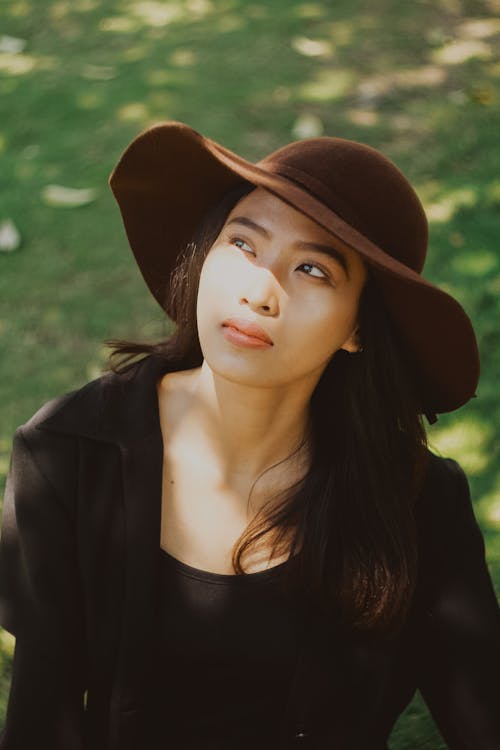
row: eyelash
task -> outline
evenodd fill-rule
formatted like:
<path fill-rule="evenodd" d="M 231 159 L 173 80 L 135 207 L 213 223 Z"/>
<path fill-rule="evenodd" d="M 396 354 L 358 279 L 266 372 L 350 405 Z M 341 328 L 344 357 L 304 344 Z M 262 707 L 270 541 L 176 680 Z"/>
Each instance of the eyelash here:
<path fill-rule="evenodd" d="M 305 275 L 315 279 L 322 280 L 322 278 L 325 280 L 330 280 L 330 276 L 326 270 L 321 266 L 315 263 L 309 262 L 304 262 L 298 266 L 310 266 L 316 268 L 321 271 L 324 275 L 324 277 L 313 276 L 310 274 L 305 274 Z M 236 242 L 240 242 L 244 243 L 250 247 L 249 243 L 240 237 L 236 236 L 229 238 L 230 244 L 235 244 Z"/>

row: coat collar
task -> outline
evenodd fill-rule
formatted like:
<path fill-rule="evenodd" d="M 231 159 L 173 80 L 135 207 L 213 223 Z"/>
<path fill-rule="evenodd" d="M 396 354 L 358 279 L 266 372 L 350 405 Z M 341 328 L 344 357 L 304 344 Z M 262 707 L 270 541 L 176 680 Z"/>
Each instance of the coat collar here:
<path fill-rule="evenodd" d="M 125 449 L 145 440 L 159 430 L 159 414 L 156 384 L 164 373 L 181 369 L 157 355 L 149 355 L 137 363 L 127 374 L 108 372 L 79 389 L 48 403 L 39 414 L 38 428 L 114 443 Z"/>

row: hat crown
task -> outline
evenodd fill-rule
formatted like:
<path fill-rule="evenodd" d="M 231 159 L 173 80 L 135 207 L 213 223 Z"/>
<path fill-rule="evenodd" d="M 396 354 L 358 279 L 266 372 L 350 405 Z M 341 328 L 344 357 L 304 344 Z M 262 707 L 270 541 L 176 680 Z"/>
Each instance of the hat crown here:
<path fill-rule="evenodd" d="M 428 237 L 428 224 L 421 202 L 411 185 L 399 169 L 386 157 L 376 150 L 366 145 L 344 139 L 326 136 L 293 142 L 277 150 L 258 162 L 259 166 L 297 184 L 326 205 L 348 223 L 394 258 L 420 273 L 425 263 Z"/>

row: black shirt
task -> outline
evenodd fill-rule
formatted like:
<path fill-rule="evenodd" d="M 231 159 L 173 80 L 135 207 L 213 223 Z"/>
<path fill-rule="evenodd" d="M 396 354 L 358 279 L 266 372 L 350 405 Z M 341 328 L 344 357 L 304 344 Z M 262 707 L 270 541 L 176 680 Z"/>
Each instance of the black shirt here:
<path fill-rule="evenodd" d="M 263 571 L 242 575 L 219 574 L 197 569 L 177 560 L 160 547 L 161 582 L 159 610 L 159 639 L 149 704 L 151 712 L 151 747 L 174 747 L 178 750 L 226 750 L 238 748 L 275 747 L 294 672 L 301 636 L 305 623 L 305 607 L 296 598 L 292 599 L 279 584 L 286 566 L 295 564 L 294 558 Z"/>

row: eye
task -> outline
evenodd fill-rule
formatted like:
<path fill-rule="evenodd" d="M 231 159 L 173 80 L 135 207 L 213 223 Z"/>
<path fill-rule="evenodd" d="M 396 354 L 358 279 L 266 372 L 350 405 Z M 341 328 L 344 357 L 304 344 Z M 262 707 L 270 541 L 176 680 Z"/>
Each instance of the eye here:
<path fill-rule="evenodd" d="M 304 268 L 313 269 L 319 273 L 319 275 L 307 272 L 306 271 L 306 275 L 312 276 L 314 278 L 329 278 L 327 273 L 319 266 L 315 264 L 305 262 L 301 264 L 298 268 Z"/>
<path fill-rule="evenodd" d="M 246 241 L 238 237 L 233 237 L 235 238 L 230 238 L 230 243 L 235 245 L 240 248 L 246 252 L 250 251 L 253 255 L 253 251 L 252 249 Z M 246 245 L 247 250 L 246 251 L 244 247 L 241 246 Z"/>

